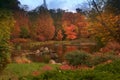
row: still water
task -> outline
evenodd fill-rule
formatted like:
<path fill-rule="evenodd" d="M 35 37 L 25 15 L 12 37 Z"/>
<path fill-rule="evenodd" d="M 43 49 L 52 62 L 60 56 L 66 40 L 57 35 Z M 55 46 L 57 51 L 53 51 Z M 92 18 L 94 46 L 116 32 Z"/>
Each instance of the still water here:
<path fill-rule="evenodd" d="M 53 45 L 54 44 L 51 44 L 47 45 L 37 46 L 32 49 L 34 52 L 41 49 L 42 48 L 47 48 L 48 50 L 52 50 L 50 51 L 58 56 L 57 59 L 57 61 L 60 62 L 64 61 L 64 57 L 66 53 L 67 55 L 67 53 L 72 51 L 79 50 L 80 52 L 80 50 L 88 52 L 88 53 L 91 52 L 91 47 L 93 47 L 93 45 L 62 45 L 64 44 L 59 45 L 61 44 L 57 45 L 59 44 Z M 31 60 L 35 62 L 40 62 L 44 60 L 42 60 L 43 56 L 34 54 L 30 54 L 28 55 L 27 55 Z"/>

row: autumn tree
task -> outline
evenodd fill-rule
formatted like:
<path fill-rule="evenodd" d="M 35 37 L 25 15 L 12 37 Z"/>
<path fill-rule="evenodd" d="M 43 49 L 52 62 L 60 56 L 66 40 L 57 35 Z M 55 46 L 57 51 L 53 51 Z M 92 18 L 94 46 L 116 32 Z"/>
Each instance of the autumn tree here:
<path fill-rule="evenodd" d="M 115 39 L 111 33 L 104 27 L 103 26 L 100 22 L 94 21 L 95 22 L 90 22 L 90 28 L 92 35 L 93 33 L 95 37 L 99 37 L 100 38 L 102 42 L 107 42 Z M 108 28 L 116 35 L 116 39 L 119 39 L 120 37 L 119 33 L 120 34 L 119 32 L 120 28 L 119 25 L 120 27 L 119 23 L 118 25 L 120 19 L 120 15 L 116 16 L 112 14 L 109 14 L 109 15 L 105 13 L 102 13 L 103 19 L 105 22 L 107 26 L 110 26 Z M 97 19 L 100 20 L 100 18 L 98 15 Z"/>
<path fill-rule="evenodd" d="M 78 39 L 81 35 L 81 32 L 84 27 L 86 27 L 86 21 L 84 16 L 79 13 L 66 12 L 65 14 L 64 12 L 62 19 L 63 23 L 63 27 L 64 29 L 67 25 L 68 26 L 72 24 L 75 25 L 78 33 L 77 34 Z"/>
<path fill-rule="evenodd" d="M 115 2 L 119 2 L 120 0 L 115 0 L 117 1 L 113 0 L 105 0 L 107 1 L 103 0 L 99 1 L 95 0 L 92 0 L 92 4 L 90 5 L 92 5 L 92 9 L 90 13 L 89 18 L 91 20 L 89 20 L 93 25 L 92 24 L 93 29 L 92 32 L 96 31 L 94 32 L 96 32 L 100 35 L 98 36 L 97 36 L 101 41 L 105 41 L 106 42 L 111 41 L 111 39 L 116 41 L 119 42 L 120 38 L 119 32 L 120 32 L 119 18 L 119 14 L 117 16 L 116 13 L 117 12 L 118 13 L 119 13 L 119 11 L 118 12 L 117 11 L 119 9 L 119 5 Z M 94 28 L 96 25 L 96 29 L 94 31 Z M 99 3 L 105 3 L 103 4 L 97 4 Z M 115 13 L 111 11 L 116 11 Z M 100 32 L 97 32 L 98 30 Z"/>
<path fill-rule="evenodd" d="M 29 33 L 30 32 L 29 27 L 29 19 L 27 13 L 24 11 L 19 10 L 19 11 L 14 12 L 15 24 L 15 25 L 12 31 L 12 36 L 11 34 L 12 38 L 28 38 L 30 36 Z"/>
<path fill-rule="evenodd" d="M 58 38 L 58 32 L 61 31 L 62 31 L 62 16 L 65 11 L 61 9 L 56 9 L 58 10 L 53 9 L 51 9 L 49 10 L 51 17 L 52 17 L 55 28 L 55 32 L 54 39 Z"/>
<path fill-rule="evenodd" d="M 54 37 L 55 29 L 54 24 L 53 26 L 53 21 L 48 11 L 49 10 L 44 9 L 43 7 L 39 7 L 38 10 L 38 17 L 36 23 L 36 31 L 37 39 L 40 41 L 50 40 Z"/>

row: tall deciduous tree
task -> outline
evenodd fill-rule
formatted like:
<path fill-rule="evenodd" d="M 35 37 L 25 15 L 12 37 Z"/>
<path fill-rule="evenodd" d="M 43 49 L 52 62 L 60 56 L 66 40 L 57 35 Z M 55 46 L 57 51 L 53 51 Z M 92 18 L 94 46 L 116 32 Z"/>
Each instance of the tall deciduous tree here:
<path fill-rule="evenodd" d="M 100 25 L 99 26 L 101 25 L 101 27 L 100 27 L 96 30 L 100 29 L 104 29 L 105 30 L 101 30 L 101 32 L 99 31 L 101 34 L 102 31 L 103 35 L 101 35 L 105 37 L 104 38 L 108 38 L 107 40 L 108 42 L 111 38 L 108 37 L 111 37 L 115 40 L 119 42 L 120 38 L 119 36 L 120 36 L 118 32 L 120 32 L 119 17 L 119 13 L 118 15 L 120 7 L 118 4 L 120 0 L 103 0 L 99 1 L 95 0 L 92 0 L 92 4 L 93 2 L 92 7 L 93 5 L 92 9 L 93 8 L 90 14 L 89 19 L 90 17 L 90 22 L 94 24 L 95 23 L 99 24 L 97 25 L 96 26 Z M 106 33 L 110 34 L 106 36 L 105 36 L 105 32 L 103 31 L 106 31 Z M 100 5 L 99 4 L 97 4 L 101 2 L 105 3 Z M 109 20 L 109 24 L 108 22 Z M 116 12 L 113 12 L 114 11 Z"/>
<path fill-rule="evenodd" d="M 76 26 L 78 33 L 77 35 L 79 36 L 77 36 L 79 39 L 80 35 L 82 35 L 81 32 L 82 31 L 85 26 L 86 28 L 86 21 L 84 16 L 79 13 L 66 12 L 65 14 L 64 12 L 62 19 L 63 23 L 63 27 L 64 29 L 67 25 L 68 26 L 72 24 Z"/>
<path fill-rule="evenodd" d="M 54 38 L 55 40 L 57 36 L 58 38 L 57 34 L 58 36 L 58 31 L 61 30 L 62 30 L 62 16 L 65 11 L 61 9 L 56 9 L 58 10 L 52 9 L 48 11 L 50 12 L 50 13 L 53 20 L 53 21 L 55 28 L 55 34 Z"/>
<path fill-rule="evenodd" d="M 42 7 L 41 6 L 38 12 L 38 16 L 36 24 L 36 32 L 38 40 L 42 41 L 47 40 L 51 40 L 54 36 L 55 32 L 55 28 L 53 22 L 53 21 L 48 11 L 49 10 L 47 10 Z"/>

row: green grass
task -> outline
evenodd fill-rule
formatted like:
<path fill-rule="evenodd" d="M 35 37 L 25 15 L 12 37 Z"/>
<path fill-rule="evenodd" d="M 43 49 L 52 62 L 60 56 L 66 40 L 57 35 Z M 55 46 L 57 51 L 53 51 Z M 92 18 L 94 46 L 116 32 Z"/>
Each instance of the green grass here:
<path fill-rule="evenodd" d="M 24 64 L 20 64 L 12 63 L 8 65 L 0 77 L 0 80 L 9 80 L 9 78 L 13 78 L 12 79 L 14 78 L 16 80 L 16 78 L 24 76 L 31 75 L 33 71 L 43 71 L 42 68 L 42 67 L 47 65 L 52 67 L 53 69 L 53 70 L 57 68 L 59 65 L 55 65 L 42 63 L 36 63 Z"/>

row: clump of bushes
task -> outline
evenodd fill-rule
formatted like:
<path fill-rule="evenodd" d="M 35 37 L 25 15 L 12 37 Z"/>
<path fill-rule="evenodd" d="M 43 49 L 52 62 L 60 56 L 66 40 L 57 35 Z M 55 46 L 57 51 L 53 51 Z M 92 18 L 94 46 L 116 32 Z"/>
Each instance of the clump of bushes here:
<path fill-rule="evenodd" d="M 69 64 L 74 66 L 83 65 L 87 65 L 92 56 L 89 54 L 85 52 L 81 51 L 73 51 L 71 52 L 70 52 L 65 55 L 65 59 L 69 62 Z"/>

